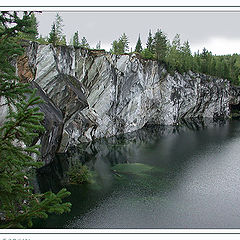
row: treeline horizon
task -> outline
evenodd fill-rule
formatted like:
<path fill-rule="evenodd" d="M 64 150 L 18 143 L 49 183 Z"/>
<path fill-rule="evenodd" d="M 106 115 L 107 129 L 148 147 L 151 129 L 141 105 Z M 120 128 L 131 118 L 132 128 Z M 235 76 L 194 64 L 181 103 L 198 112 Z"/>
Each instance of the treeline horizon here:
<path fill-rule="evenodd" d="M 164 64 L 169 73 L 172 74 L 176 71 L 180 73 L 188 72 L 190 70 L 197 73 L 201 73 L 229 80 L 233 85 L 240 85 L 240 55 L 236 53 L 235 54 L 221 55 L 215 55 L 204 47 L 203 50 L 192 53 L 189 41 L 185 41 L 181 43 L 180 35 L 177 33 L 171 42 L 160 28 L 154 34 L 150 29 L 149 31 L 147 41 L 144 48 L 139 34 L 134 50 L 129 48 L 129 41 L 127 36 L 124 32 L 118 39 L 113 41 L 111 45 L 110 53 L 119 55 L 136 53 L 143 59 L 157 60 L 160 63 Z M 85 36 L 80 39 L 78 31 L 75 32 L 67 44 L 66 37 L 63 32 L 63 19 L 57 12 L 55 19 L 52 24 L 51 29 L 47 37 L 38 34 L 38 24 L 34 13 L 32 13 L 32 28 L 36 34 L 28 35 L 21 35 L 20 38 L 39 42 L 41 44 L 52 44 L 55 46 L 68 45 L 76 47 L 80 47 L 99 50 L 106 50 L 101 48 L 101 41 L 97 42 L 96 47 L 91 48 Z"/>

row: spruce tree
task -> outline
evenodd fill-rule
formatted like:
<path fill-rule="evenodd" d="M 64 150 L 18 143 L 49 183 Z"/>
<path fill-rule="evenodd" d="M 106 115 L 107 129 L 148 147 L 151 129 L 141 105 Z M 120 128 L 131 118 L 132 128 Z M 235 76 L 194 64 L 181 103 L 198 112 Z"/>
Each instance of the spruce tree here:
<path fill-rule="evenodd" d="M 149 30 L 149 34 L 146 45 L 149 52 L 152 53 L 153 53 L 153 40 L 151 30 Z"/>
<path fill-rule="evenodd" d="M 59 43 L 59 45 L 63 45 L 66 46 L 67 45 L 66 36 L 67 35 L 62 35 L 61 39 Z"/>
<path fill-rule="evenodd" d="M 123 53 L 127 52 L 129 49 L 129 43 L 128 38 L 125 33 L 123 33 L 119 40 L 119 44 L 121 48 L 122 45 L 123 49 Z"/>
<path fill-rule="evenodd" d="M 36 90 L 30 90 L 28 84 L 21 83 L 15 74 L 16 69 L 11 63 L 19 56 L 23 54 L 23 50 L 17 42 L 16 36 L 20 33 L 29 33 L 28 27 L 31 25 L 31 12 L 24 12 L 21 18 L 17 12 L 9 12 L 5 11 L 0 13 L 0 87 L 0 106 L 2 113 L 0 127 L 0 223 L 0 228 L 15 228 L 32 227 L 34 218 L 47 218 L 49 213 L 61 213 L 70 211 L 71 203 L 63 203 L 62 199 L 70 194 L 65 188 L 56 194 L 49 192 L 41 194 L 34 193 L 29 181 L 32 171 L 42 165 L 40 162 L 35 162 L 31 155 L 35 154 L 39 154 L 39 146 L 33 143 L 33 138 L 37 137 L 40 131 L 45 131 L 41 123 L 44 117 L 39 111 L 38 104 L 42 102 L 40 98 L 36 96 Z M 7 117 L 2 116 L 5 112 Z"/>
<path fill-rule="evenodd" d="M 86 38 L 84 37 L 81 39 L 80 46 L 86 48 L 90 48 L 90 45 L 88 43 Z"/>
<path fill-rule="evenodd" d="M 168 70 L 172 73 L 174 73 L 175 70 L 179 71 L 181 70 L 182 62 L 182 56 L 181 51 L 180 38 L 179 34 L 176 34 L 172 42 L 172 44 L 170 44 L 166 58 L 166 62 L 168 63 Z"/>
<path fill-rule="evenodd" d="M 60 13 L 57 13 L 55 18 L 55 22 L 54 22 L 56 27 L 56 31 L 58 39 L 61 40 L 62 35 L 63 31 L 63 28 L 64 26 L 62 17 L 58 14 Z"/>
<path fill-rule="evenodd" d="M 163 62 L 165 61 L 165 57 L 167 52 L 167 38 L 165 34 L 160 30 L 158 29 L 154 36 L 153 43 L 153 49 L 155 56 L 156 54 L 156 58 L 159 62 Z"/>
<path fill-rule="evenodd" d="M 18 35 L 20 39 L 22 38 L 28 40 L 33 40 L 31 41 L 37 40 L 38 34 L 38 25 L 36 17 L 33 11 L 30 16 L 30 25 L 27 27 L 26 27 L 25 31 L 27 31 L 27 33 L 22 33 L 22 32 Z"/>
<path fill-rule="evenodd" d="M 138 40 L 136 44 L 135 51 L 136 52 L 141 53 L 143 49 L 142 46 L 141 40 L 140 37 L 140 33 L 138 39 Z"/>
<path fill-rule="evenodd" d="M 112 43 L 112 47 L 110 51 L 111 53 L 116 54 L 123 54 L 124 52 L 123 51 L 123 47 L 121 46 L 120 45 L 118 41 L 116 40 L 115 39 Z"/>
<path fill-rule="evenodd" d="M 192 69 L 193 65 L 193 59 L 191 51 L 189 42 L 187 41 L 186 40 L 183 44 L 183 46 L 181 48 L 182 55 L 183 61 L 183 70 L 186 71 L 190 71 L 188 70 Z"/>
<path fill-rule="evenodd" d="M 129 44 L 128 46 L 129 42 L 128 39 L 125 33 L 124 32 L 118 40 L 114 40 L 112 44 L 112 49 L 110 51 L 115 54 L 123 54 L 129 50 Z"/>
<path fill-rule="evenodd" d="M 49 34 L 48 42 L 53 44 L 53 46 L 56 46 L 58 41 L 58 38 L 56 28 L 55 23 L 53 23 L 51 30 Z"/>
<path fill-rule="evenodd" d="M 75 47 L 79 47 L 80 46 L 79 37 L 78 31 L 74 33 L 73 40 L 73 46 Z"/>
<path fill-rule="evenodd" d="M 52 25 L 51 31 L 50 31 L 48 39 L 49 43 L 52 43 L 54 46 L 59 45 L 66 45 L 66 37 L 67 36 L 63 35 L 63 20 L 61 16 L 57 13 L 54 21 Z"/>

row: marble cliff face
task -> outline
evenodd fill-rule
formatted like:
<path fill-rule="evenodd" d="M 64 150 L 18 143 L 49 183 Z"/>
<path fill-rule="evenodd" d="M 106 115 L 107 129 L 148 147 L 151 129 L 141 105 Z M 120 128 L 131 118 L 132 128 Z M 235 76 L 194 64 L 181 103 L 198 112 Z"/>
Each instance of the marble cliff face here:
<path fill-rule="evenodd" d="M 125 55 L 114 55 L 101 50 L 89 50 L 81 48 L 75 48 L 68 46 L 54 47 L 50 45 L 40 45 L 36 43 L 31 43 L 26 46 L 26 55 L 17 61 L 17 71 L 21 81 L 30 82 L 33 87 L 38 88 L 38 93 L 46 102 L 40 106 L 45 115 L 44 125 L 47 132 L 38 140 L 45 146 L 42 150 L 42 160 L 47 163 L 51 161 L 54 152 L 65 152 L 69 146 L 82 142 L 92 141 L 97 138 L 109 137 L 123 133 L 128 133 L 140 129 L 145 126 L 154 124 L 161 125 L 176 125 L 183 120 L 192 119 L 208 118 L 213 120 L 221 118 L 228 118 L 230 114 L 230 104 L 239 104 L 239 91 L 231 86 L 227 80 L 212 77 L 191 72 L 182 75 L 176 72 L 174 75 L 170 75 L 163 66 L 152 60 L 143 60 L 137 54 Z"/>

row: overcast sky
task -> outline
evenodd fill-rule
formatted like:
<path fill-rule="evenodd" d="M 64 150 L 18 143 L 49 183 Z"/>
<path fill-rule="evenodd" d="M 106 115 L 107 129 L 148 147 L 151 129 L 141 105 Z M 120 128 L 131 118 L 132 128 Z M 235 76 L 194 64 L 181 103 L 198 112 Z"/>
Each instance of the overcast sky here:
<path fill-rule="evenodd" d="M 59 11 L 60 16 L 63 18 L 64 28 L 64 33 L 67 37 L 67 42 L 73 36 L 74 32 L 78 31 L 81 39 L 85 35 L 91 47 L 95 47 L 98 41 L 101 41 L 101 47 L 109 50 L 113 41 L 119 38 L 121 34 L 125 32 L 129 39 L 130 45 L 134 50 L 139 33 L 144 47 L 147 40 L 149 29 L 154 33 L 159 28 L 164 32 L 171 41 L 176 33 L 180 34 L 181 40 L 184 41 L 189 40 L 191 47 L 193 53 L 199 49 L 201 52 L 203 47 L 205 47 L 214 54 L 225 54 L 240 53 L 240 12 L 153 12 L 68 12 L 63 12 Z M 57 12 L 43 12 L 40 14 L 35 14 L 39 23 L 39 33 L 47 37 Z"/>

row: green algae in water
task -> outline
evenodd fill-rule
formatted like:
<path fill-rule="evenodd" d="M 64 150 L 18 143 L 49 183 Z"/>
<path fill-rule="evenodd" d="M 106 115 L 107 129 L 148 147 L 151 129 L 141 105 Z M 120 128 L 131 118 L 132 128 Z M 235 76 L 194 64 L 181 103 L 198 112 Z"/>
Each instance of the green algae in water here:
<path fill-rule="evenodd" d="M 125 163 L 121 164 L 118 164 L 112 167 L 111 169 L 118 174 L 132 174 L 140 176 L 144 176 L 148 175 L 153 172 L 161 172 L 164 170 L 146 164 L 138 163 Z"/>

